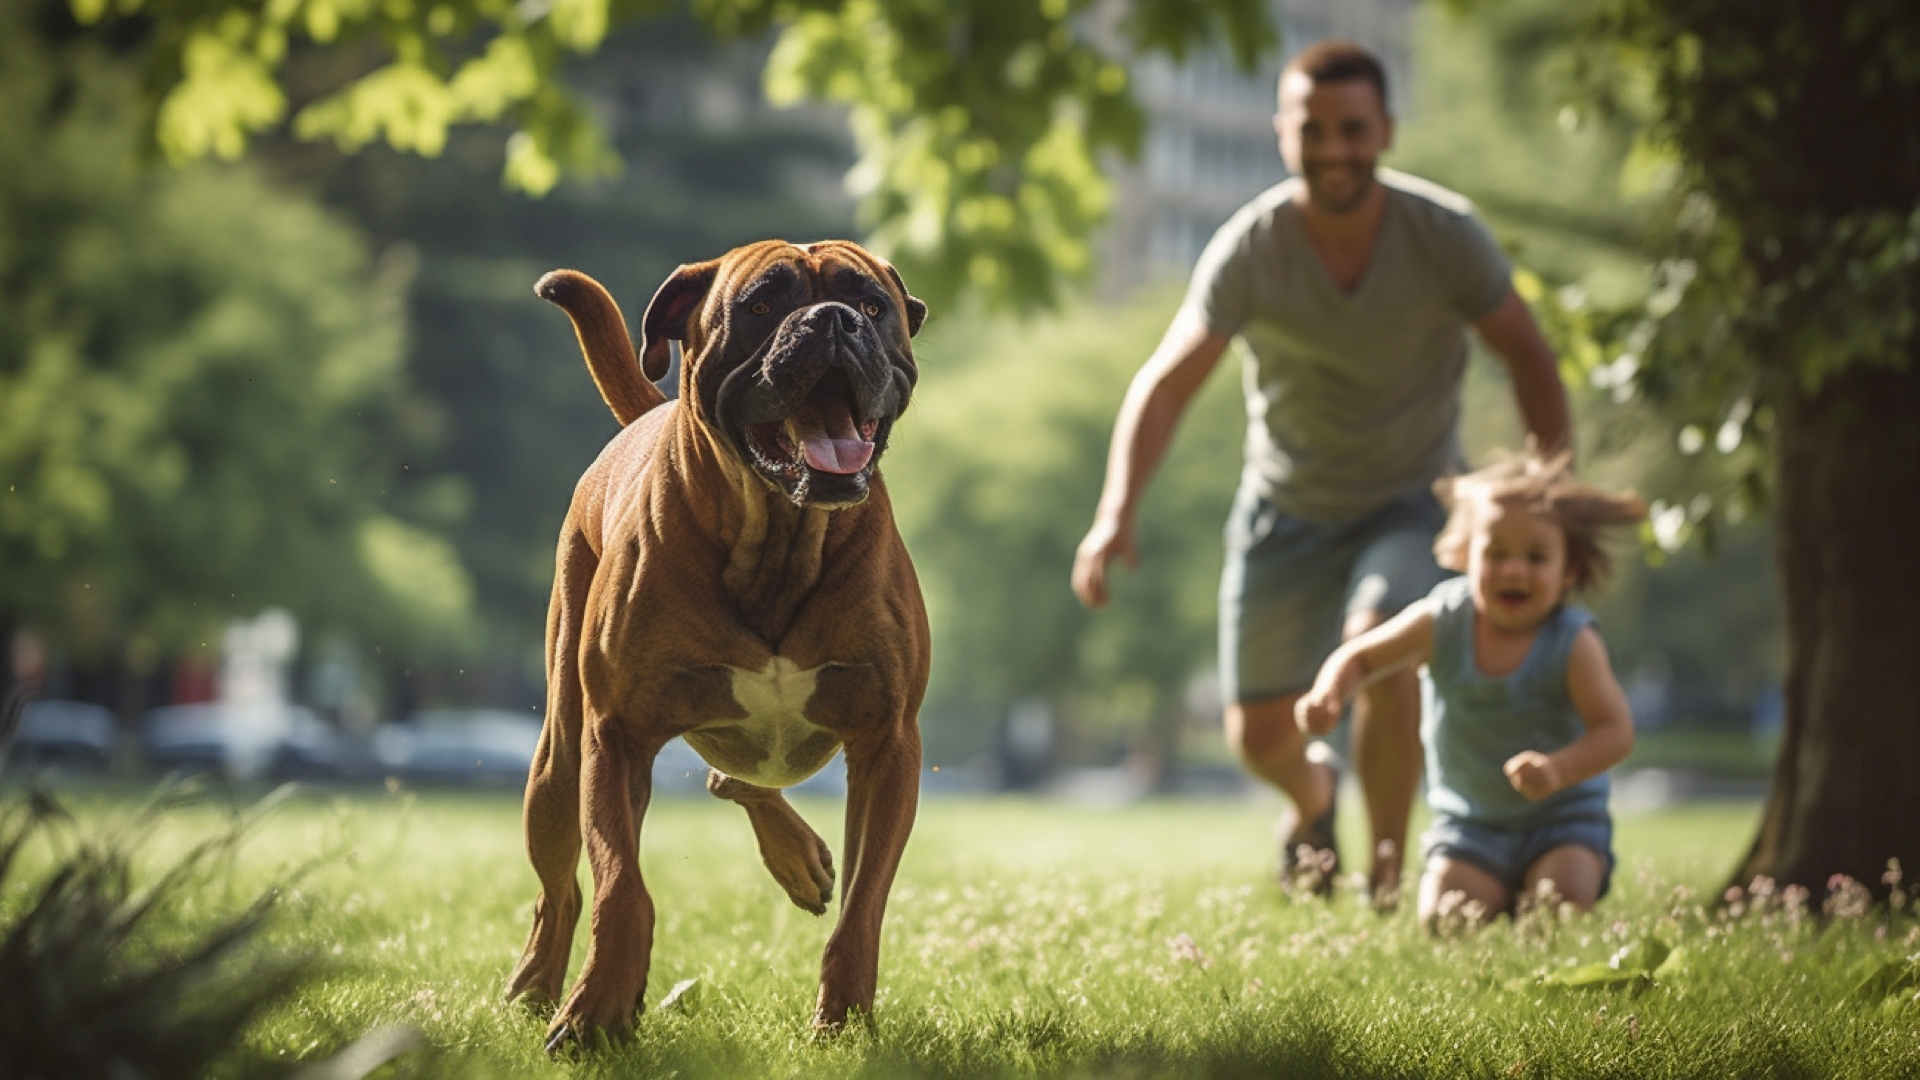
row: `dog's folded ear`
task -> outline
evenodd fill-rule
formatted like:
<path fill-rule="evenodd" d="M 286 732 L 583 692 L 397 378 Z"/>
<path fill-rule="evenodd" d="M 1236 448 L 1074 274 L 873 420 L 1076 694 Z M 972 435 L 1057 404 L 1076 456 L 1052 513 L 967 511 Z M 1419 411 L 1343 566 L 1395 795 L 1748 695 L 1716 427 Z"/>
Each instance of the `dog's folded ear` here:
<path fill-rule="evenodd" d="M 670 359 L 669 340 L 685 341 L 688 334 L 689 320 L 713 286 L 721 260 L 682 265 L 659 287 L 649 304 L 642 321 L 642 338 L 641 367 L 649 381 L 656 381 L 666 374 Z"/>
<path fill-rule="evenodd" d="M 887 273 L 904 298 L 907 311 L 909 336 L 917 335 L 924 322 L 928 312 L 927 304 L 908 293 L 901 276 L 891 264 L 883 264 Z"/>

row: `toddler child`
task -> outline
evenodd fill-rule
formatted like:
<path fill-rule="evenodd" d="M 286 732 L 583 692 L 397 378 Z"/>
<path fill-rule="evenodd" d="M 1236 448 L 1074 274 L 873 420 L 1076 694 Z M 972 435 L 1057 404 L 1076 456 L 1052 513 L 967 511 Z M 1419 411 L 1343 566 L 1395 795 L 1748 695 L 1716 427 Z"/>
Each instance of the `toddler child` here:
<path fill-rule="evenodd" d="M 1532 452 L 1435 485 L 1450 517 L 1434 544 L 1439 565 L 1461 572 L 1380 626 L 1343 644 L 1322 666 L 1312 689 L 1297 703 L 1296 720 L 1309 735 L 1332 730 L 1347 702 L 1366 682 L 1411 664 L 1426 664 L 1429 676 L 1421 729 L 1432 823 L 1422 839 L 1425 865 L 1419 888 L 1418 917 L 1431 930 L 1455 914 L 1484 920 L 1552 897 L 1585 911 L 1606 892 L 1613 863 L 1606 771 L 1626 757 L 1633 743 L 1632 717 L 1590 613 L 1566 599 L 1603 584 L 1611 564 L 1599 541 L 1608 531 L 1643 520 L 1647 509 L 1637 496 L 1596 491 L 1574 479 L 1567 454 L 1547 460 Z"/>

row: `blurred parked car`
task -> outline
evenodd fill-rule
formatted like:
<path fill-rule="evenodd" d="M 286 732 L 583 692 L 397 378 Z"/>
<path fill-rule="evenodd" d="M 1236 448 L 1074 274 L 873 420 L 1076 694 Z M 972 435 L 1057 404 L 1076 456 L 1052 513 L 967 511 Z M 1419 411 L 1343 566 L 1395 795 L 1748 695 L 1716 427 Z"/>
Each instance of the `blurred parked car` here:
<path fill-rule="evenodd" d="M 374 757 L 387 773 L 416 783 L 486 786 L 524 786 L 540 735 L 540 718 L 503 709 L 424 709 L 401 723 L 383 727 L 374 734 Z"/>
<path fill-rule="evenodd" d="M 104 772 L 113 758 L 118 732 L 117 722 L 113 711 L 97 704 L 66 700 L 37 700 L 26 703 L 5 756 L 5 762 L 9 767 L 28 770 L 52 767 Z"/>
<path fill-rule="evenodd" d="M 285 704 L 245 706 L 217 702 L 161 707 L 148 713 L 142 724 L 141 741 L 147 761 L 162 771 L 205 772 L 238 781 L 341 778 L 347 772 L 344 741 L 337 729 L 303 706 Z"/>

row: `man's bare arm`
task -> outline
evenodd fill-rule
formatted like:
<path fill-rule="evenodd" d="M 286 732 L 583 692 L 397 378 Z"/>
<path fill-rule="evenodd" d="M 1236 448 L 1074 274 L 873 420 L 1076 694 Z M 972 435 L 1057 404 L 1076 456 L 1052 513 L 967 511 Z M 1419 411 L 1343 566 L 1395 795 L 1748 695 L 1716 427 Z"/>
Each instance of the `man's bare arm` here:
<path fill-rule="evenodd" d="M 1092 526 L 1077 550 L 1072 577 L 1073 590 L 1090 608 L 1103 606 L 1107 598 L 1107 569 L 1114 558 L 1138 562 L 1133 543 L 1134 519 L 1142 492 L 1169 445 L 1182 414 L 1230 342 L 1209 330 L 1197 318 L 1177 317 L 1154 352 L 1131 381 L 1115 422 L 1103 488 Z"/>
<path fill-rule="evenodd" d="M 1511 289 L 1505 298 L 1492 312 L 1475 323 L 1476 331 L 1509 373 L 1519 410 L 1529 432 L 1534 436 L 1544 454 L 1571 448 L 1571 418 L 1566 391 L 1559 375 L 1557 358 L 1544 338 L 1526 303 Z"/>

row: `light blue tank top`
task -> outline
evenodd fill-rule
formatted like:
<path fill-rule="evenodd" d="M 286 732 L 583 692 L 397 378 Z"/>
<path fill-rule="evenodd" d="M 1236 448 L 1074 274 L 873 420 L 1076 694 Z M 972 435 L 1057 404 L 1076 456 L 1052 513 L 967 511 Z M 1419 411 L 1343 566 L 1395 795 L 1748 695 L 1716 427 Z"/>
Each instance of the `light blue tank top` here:
<path fill-rule="evenodd" d="M 1551 821 L 1607 817 L 1608 780 L 1605 773 L 1534 803 L 1514 789 L 1502 771 L 1505 761 L 1522 750 L 1551 752 L 1571 743 L 1586 731 L 1567 690 L 1568 661 L 1578 633 L 1595 621 L 1585 608 L 1564 604 L 1546 619 L 1521 665 L 1506 677 L 1488 677 L 1476 669 L 1473 633 L 1474 610 L 1467 578 L 1455 577 L 1436 586 L 1428 596 L 1434 615 L 1434 635 L 1421 728 L 1429 802 L 1434 812 L 1503 827 L 1531 827 Z"/>

